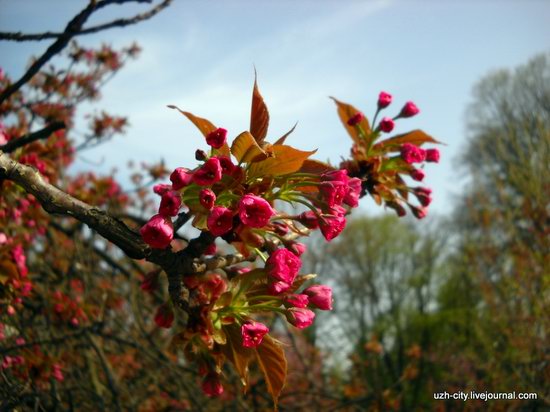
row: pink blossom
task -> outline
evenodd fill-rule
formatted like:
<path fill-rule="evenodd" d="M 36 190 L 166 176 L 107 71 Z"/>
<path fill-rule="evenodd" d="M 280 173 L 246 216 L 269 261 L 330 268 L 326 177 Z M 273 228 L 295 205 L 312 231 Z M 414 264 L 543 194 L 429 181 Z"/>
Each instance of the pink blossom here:
<path fill-rule="evenodd" d="M 274 295 L 278 295 L 290 289 L 291 285 L 291 284 L 288 283 L 283 281 L 279 281 L 274 279 L 269 279 L 268 286 L 268 290 L 270 294 Z"/>
<path fill-rule="evenodd" d="M 286 312 L 287 319 L 291 324 L 300 329 L 304 329 L 312 324 L 315 317 L 315 313 L 309 309 L 303 308 L 289 308 Z"/>
<path fill-rule="evenodd" d="M 152 217 L 140 230 L 140 233 L 144 241 L 153 248 L 158 249 L 163 249 L 169 246 L 171 241 L 173 238 L 173 229 L 172 222 L 167 218 L 159 214 Z"/>
<path fill-rule="evenodd" d="M 423 162 L 426 158 L 426 151 L 419 147 L 413 144 L 408 143 L 404 143 L 401 147 L 401 156 L 404 161 L 409 164 Z"/>
<path fill-rule="evenodd" d="M 305 252 L 307 248 L 305 244 L 298 242 L 293 242 L 288 245 L 287 246 L 288 249 L 294 254 L 299 257 L 300 256 Z"/>
<path fill-rule="evenodd" d="M 378 98 L 378 102 L 377 104 L 379 109 L 385 108 L 391 104 L 392 100 L 392 95 L 386 92 L 382 91 L 381 91 Z"/>
<path fill-rule="evenodd" d="M 199 201 L 202 206 L 206 209 L 208 210 L 212 209 L 214 205 L 216 200 L 216 196 L 215 194 L 212 190 L 208 189 L 202 189 L 199 193 Z"/>
<path fill-rule="evenodd" d="M 423 180 L 425 176 L 425 172 L 421 169 L 415 169 L 410 172 L 410 174 L 411 178 L 417 181 L 421 181 Z"/>
<path fill-rule="evenodd" d="M 415 206 L 409 205 L 410 208 L 414 216 L 418 219 L 422 219 L 426 217 L 427 215 L 427 208 L 423 207 L 420 208 Z"/>
<path fill-rule="evenodd" d="M 307 228 L 312 229 L 317 229 L 319 226 L 319 222 L 316 214 L 312 211 L 308 211 L 301 213 L 298 217 L 298 221 Z"/>
<path fill-rule="evenodd" d="M 203 381 L 202 385 L 202 389 L 205 394 L 209 397 L 218 397 L 223 394 L 224 390 L 218 375 L 211 373 L 206 376 Z"/>
<path fill-rule="evenodd" d="M 182 204 L 180 193 L 176 191 L 168 191 L 162 195 L 161 201 L 159 209 L 159 214 L 166 217 L 171 216 L 175 216 L 177 215 Z"/>
<path fill-rule="evenodd" d="M 170 176 L 170 179 L 172 183 L 172 188 L 175 190 L 179 190 L 191 183 L 193 175 L 193 173 L 187 169 L 182 167 L 179 167 L 174 170 Z"/>
<path fill-rule="evenodd" d="M 346 169 L 337 169 L 339 170 L 334 170 L 321 174 L 320 180 L 323 181 L 339 181 L 345 183 L 349 182 L 348 181 L 348 174 Z"/>
<path fill-rule="evenodd" d="M 280 248 L 271 253 L 270 257 L 266 260 L 266 267 L 269 275 L 273 278 L 291 285 L 293 282 L 301 267 L 301 260 L 291 252 L 284 248 Z"/>
<path fill-rule="evenodd" d="M 309 303 L 309 299 L 307 295 L 303 294 L 291 294 L 285 297 L 285 303 L 286 303 L 292 307 L 302 308 L 306 308 Z"/>
<path fill-rule="evenodd" d="M 358 112 L 348 119 L 347 124 L 350 126 L 355 126 L 359 124 L 364 118 L 364 117 L 363 113 L 359 112 Z"/>
<path fill-rule="evenodd" d="M 211 211 L 207 219 L 207 226 L 210 232 L 215 236 L 219 236 L 223 235 L 228 232 L 233 228 L 233 212 L 227 208 L 219 206 L 215 206 Z"/>
<path fill-rule="evenodd" d="M 418 108 L 412 101 L 407 101 L 409 102 L 406 102 L 401 111 L 399 115 L 401 117 L 405 117 L 405 118 L 414 116 L 419 113 L 419 109 Z"/>
<path fill-rule="evenodd" d="M 414 189 L 413 188 L 413 192 L 422 206 L 426 207 L 430 204 L 432 200 L 431 196 L 432 190 L 428 188 L 422 187 L 418 187 Z"/>
<path fill-rule="evenodd" d="M 239 208 L 239 216 L 243 224 L 255 228 L 259 228 L 264 227 L 275 213 L 275 212 L 269 203 L 264 199 L 255 195 L 247 194 L 241 198 L 238 208 Z"/>
<path fill-rule="evenodd" d="M 174 318 L 174 313 L 172 309 L 169 305 L 165 303 L 157 308 L 157 311 L 154 318 L 155 323 L 160 327 L 165 328 L 170 328 L 173 322 Z"/>
<path fill-rule="evenodd" d="M 251 321 L 246 323 L 241 326 L 242 344 L 244 347 L 251 348 L 256 347 L 260 345 L 262 341 L 264 336 L 269 332 L 269 328 L 263 324 L 259 322 L 255 322 Z"/>
<path fill-rule="evenodd" d="M 218 149 L 222 147 L 226 142 L 227 130 L 223 128 L 219 128 L 216 130 L 211 132 L 207 135 L 206 140 L 207 144 L 216 149 Z"/>
<path fill-rule="evenodd" d="M 223 175 L 232 175 L 234 171 L 238 168 L 236 165 L 234 165 L 230 158 L 227 156 L 222 156 L 220 155 L 215 157 L 219 160 Z"/>
<path fill-rule="evenodd" d="M 11 250 L 12 257 L 15 262 L 20 274 L 20 276 L 24 277 L 28 275 L 28 270 L 26 264 L 26 257 L 24 253 L 23 247 L 21 245 L 17 245 Z"/>
<path fill-rule="evenodd" d="M 435 149 L 430 149 L 426 150 L 426 160 L 427 162 L 431 162 L 438 163 L 440 159 L 440 153 L 438 149 L 434 148 Z"/>
<path fill-rule="evenodd" d="M 329 286 L 323 285 L 315 285 L 305 289 L 303 293 L 309 297 L 309 302 L 318 308 L 322 310 L 332 310 L 332 290 Z"/>
<path fill-rule="evenodd" d="M 321 183 L 319 190 L 323 198 L 327 203 L 330 208 L 341 205 L 343 201 L 349 190 L 347 182 L 337 181 L 326 181 Z"/>
<path fill-rule="evenodd" d="M 212 157 L 205 162 L 199 169 L 194 172 L 193 177 L 193 181 L 197 184 L 201 186 L 206 186 L 211 185 L 221 180 L 222 174 L 222 170 L 219 159 L 215 157 Z"/>
<path fill-rule="evenodd" d="M 384 117 L 380 122 L 379 126 L 381 131 L 386 133 L 390 133 L 394 128 L 395 127 L 395 123 L 393 119 L 389 117 Z"/>
<path fill-rule="evenodd" d="M 167 184 L 156 184 L 158 185 L 154 185 L 153 188 L 154 193 L 161 196 L 172 189 L 172 186 Z"/>
<path fill-rule="evenodd" d="M 337 215 L 324 215 L 320 221 L 320 229 L 323 235 L 328 242 L 335 238 L 341 233 L 344 228 L 346 224 L 346 219 L 344 215 L 339 214 Z"/>
<path fill-rule="evenodd" d="M 348 191 L 344 199 L 345 204 L 351 207 L 357 207 L 359 203 L 359 199 L 361 194 L 362 188 L 362 183 L 361 179 L 356 177 L 352 178 L 349 178 L 348 183 Z"/>

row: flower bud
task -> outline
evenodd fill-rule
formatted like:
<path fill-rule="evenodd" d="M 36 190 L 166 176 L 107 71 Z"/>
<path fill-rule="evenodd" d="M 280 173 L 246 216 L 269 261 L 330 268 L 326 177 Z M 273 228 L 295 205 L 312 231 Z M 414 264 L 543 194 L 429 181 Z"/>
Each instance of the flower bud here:
<path fill-rule="evenodd" d="M 218 375 L 213 373 L 209 373 L 204 379 L 202 385 L 202 389 L 205 394 L 209 397 L 218 397 L 223 394 L 224 390 Z"/>
<path fill-rule="evenodd" d="M 179 167 L 174 170 L 170 176 L 170 179 L 172 183 L 172 187 L 174 190 L 178 190 L 190 184 L 192 180 L 192 172 L 185 168 Z"/>
<path fill-rule="evenodd" d="M 207 135 L 206 140 L 207 144 L 216 149 L 218 149 L 222 147 L 226 142 L 227 130 L 223 128 L 219 128 L 216 130 L 211 132 Z"/>
<path fill-rule="evenodd" d="M 195 152 L 195 159 L 198 161 L 202 161 L 206 160 L 208 156 L 206 152 L 204 150 L 198 149 Z"/>
<path fill-rule="evenodd" d="M 284 300 L 284 301 L 287 306 L 301 308 L 306 308 L 309 303 L 309 299 L 307 295 L 303 294 L 291 294 L 287 296 L 286 296 Z"/>
<path fill-rule="evenodd" d="M 421 181 L 424 179 L 425 175 L 424 171 L 421 169 L 415 169 L 410 172 L 410 174 L 411 178 L 417 181 Z"/>
<path fill-rule="evenodd" d="M 350 126 L 355 126 L 359 124 L 364 118 L 364 117 L 363 113 L 359 112 L 358 112 L 348 119 L 347 124 Z"/>
<path fill-rule="evenodd" d="M 291 324 L 300 329 L 304 329 L 312 324 L 315 317 L 315 313 L 309 309 L 301 308 L 291 308 L 286 311 L 286 315 L 287 319 Z"/>
<path fill-rule="evenodd" d="M 202 189 L 199 193 L 199 201 L 202 206 L 206 209 L 208 210 L 212 209 L 214 205 L 216 200 L 216 196 L 215 194 L 212 190 L 208 189 Z"/>
<path fill-rule="evenodd" d="M 246 323 L 241 326 L 242 344 L 244 347 L 251 348 L 256 347 L 260 345 L 262 341 L 264 336 L 269 332 L 269 328 L 263 324 L 259 322 L 250 321 Z"/>
<path fill-rule="evenodd" d="M 426 150 L 426 160 L 427 162 L 431 162 L 438 163 L 440 159 L 440 154 L 439 150 L 434 148 L 435 149 L 430 149 Z"/>
<path fill-rule="evenodd" d="M 407 101 L 409 102 L 406 102 L 401 111 L 398 117 L 402 117 L 406 118 L 414 116 L 419 113 L 419 109 L 418 108 L 412 101 Z"/>
<path fill-rule="evenodd" d="M 332 310 L 332 290 L 329 286 L 323 285 L 315 285 L 305 289 L 303 293 L 309 297 L 309 302 L 318 308 L 322 310 Z"/>
<path fill-rule="evenodd" d="M 390 133 L 394 128 L 395 127 L 395 123 L 393 119 L 389 117 L 384 117 L 380 122 L 379 126 L 381 131 L 386 133 Z"/>
<path fill-rule="evenodd" d="M 162 195 L 161 201 L 159 209 L 159 214 L 166 217 L 173 216 L 177 215 L 182 204 L 180 193 L 176 191 L 168 191 Z"/>
<path fill-rule="evenodd" d="M 426 158 L 426 151 L 419 147 L 413 144 L 409 143 L 404 143 L 401 147 L 401 151 L 400 151 L 402 159 L 408 164 L 417 163 L 423 162 Z"/>
<path fill-rule="evenodd" d="M 140 230 L 140 233 L 144 241 L 153 248 L 159 249 L 163 249 L 169 246 L 171 241 L 173 238 L 173 229 L 172 222 L 167 218 L 159 214 L 152 217 Z"/>
<path fill-rule="evenodd" d="M 382 91 L 379 95 L 378 102 L 377 104 L 379 109 L 385 108 L 391 104 L 392 100 L 392 95 L 386 92 Z"/>

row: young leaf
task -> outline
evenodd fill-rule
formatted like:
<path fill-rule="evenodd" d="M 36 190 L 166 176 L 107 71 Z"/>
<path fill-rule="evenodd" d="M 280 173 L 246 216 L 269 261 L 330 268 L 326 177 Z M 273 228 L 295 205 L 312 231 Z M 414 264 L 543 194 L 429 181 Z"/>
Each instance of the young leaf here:
<path fill-rule="evenodd" d="M 380 142 L 374 145 L 370 153 L 384 153 L 399 150 L 400 146 L 405 143 L 410 143 L 415 145 L 420 146 L 425 143 L 430 143 L 441 144 L 432 137 L 421 130 L 417 129 L 407 133 L 399 135 L 393 137 Z"/>
<path fill-rule="evenodd" d="M 277 140 L 274 144 L 275 145 L 283 145 L 286 139 L 295 129 L 298 123 L 296 123 L 289 131 Z"/>
<path fill-rule="evenodd" d="M 287 363 L 283 348 L 280 344 L 268 335 L 263 338 L 261 345 L 256 348 L 256 352 L 259 364 L 265 378 L 268 390 L 273 398 L 275 406 L 276 407 L 279 396 L 286 382 L 287 368 Z"/>
<path fill-rule="evenodd" d="M 260 147 L 252 135 L 247 130 L 236 137 L 231 146 L 231 152 L 236 159 L 240 163 L 248 163 L 254 160 L 258 161 L 266 158 L 267 156 L 266 152 Z"/>
<path fill-rule="evenodd" d="M 337 169 L 327 163 L 322 162 L 317 160 L 310 159 L 306 159 L 303 163 L 299 171 L 303 173 L 321 174 L 325 172 L 336 170 Z"/>
<path fill-rule="evenodd" d="M 269 176 L 267 175 L 275 176 L 288 174 L 300 170 L 305 160 L 317 151 L 302 151 L 286 145 L 272 145 L 273 156 L 262 161 L 252 164 L 249 170 L 249 174 L 254 177 Z"/>
<path fill-rule="evenodd" d="M 184 111 L 180 109 L 174 105 L 169 105 L 166 107 L 177 110 L 182 114 L 188 118 L 201 132 L 205 138 L 209 135 L 208 134 L 218 129 L 209 120 L 196 116 L 189 112 Z M 217 152 L 223 155 L 229 156 L 229 148 L 226 142 L 220 149 L 217 149 Z"/>
<path fill-rule="evenodd" d="M 340 101 L 333 97 L 331 97 L 337 105 L 337 109 L 340 120 L 355 143 L 361 146 L 367 143 L 359 136 L 358 125 L 363 131 L 367 137 L 371 134 L 371 130 L 370 125 L 367 118 L 363 116 L 363 120 L 356 126 L 349 126 L 347 122 L 352 117 L 360 111 L 351 105 Z"/>
<path fill-rule="evenodd" d="M 251 114 L 250 125 L 250 132 L 254 137 L 257 142 L 260 143 L 264 140 L 267 134 L 268 127 L 269 121 L 269 115 L 267 107 L 259 91 L 256 78 L 255 79 L 253 92 L 252 99 Z"/>

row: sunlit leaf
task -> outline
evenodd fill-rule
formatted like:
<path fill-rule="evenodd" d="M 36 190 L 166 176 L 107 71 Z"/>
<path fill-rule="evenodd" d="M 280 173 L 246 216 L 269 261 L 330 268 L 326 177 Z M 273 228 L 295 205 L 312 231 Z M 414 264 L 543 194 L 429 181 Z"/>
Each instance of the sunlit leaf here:
<path fill-rule="evenodd" d="M 415 145 L 420 146 L 425 143 L 430 143 L 441 144 L 432 137 L 421 130 L 417 129 L 407 133 L 395 136 L 391 138 L 381 141 L 373 146 L 372 151 L 374 153 L 382 153 L 399 150 L 400 146 L 405 143 L 410 143 Z"/>
<path fill-rule="evenodd" d="M 248 163 L 252 161 L 252 160 L 257 161 L 265 159 L 267 156 L 266 152 L 260 147 L 252 135 L 247 131 L 245 131 L 235 138 L 231 146 L 231 152 L 236 159 L 240 163 Z"/>
<path fill-rule="evenodd" d="M 295 129 L 298 123 L 296 123 L 292 128 L 275 142 L 274 145 L 283 145 L 286 139 Z"/>
<path fill-rule="evenodd" d="M 252 99 L 251 114 L 250 125 L 250 132 L 258 143 L 260 143 L 266 138 L 269 122 L 269 115 L 268 110 L 262 97 L 259 91 L 256 78 L 255 79 L 253 92 Z"/>
<path fill-rule="evenodd" d="M 268 335 L 263 338 L 261 345 L 256 348 L 256 351 L 259 364 L 265 378 L 268 390 L 273 398 L 276 407 L 277 402 L 281 392 L 286 382 L 287 370 L 287 362 L 282 345 Z"/>
<path fill-rule="evenodd" d="M 200 130 L 204 137 L 207 137 L 209 133 L 217 130 L 217 127 L 210 122 L 209 120 L 196 116 L 189 112 L 184 111 L 180 109 L 174 105 L 169 105 L 166 107 L 177 110 L 186 117 Z M 227 156 L 229 156 L 229 147 L 226 142 L 221 148 L 216 150 L 217 153 Z"/>
<path fill-rule="evenodd" d="M 255 177 L 283 175 L 299 171 L 306 159 L 317 151 L 302 151 L 286 145 L 277 145 L 272 147 L 273 155 L 265 160 L 252 164 L 249 170 L 250 176 Z"/>
<path fill-rule="evenodd" d="M 360 111 L 350 104 L 348 104 L 340 101 L 333 97 L 331 97 L 337 105 L 337 109 L 340 120 L 355 143 L 361 146 L 366 144 L 365 140 L 360 137 L 359 127 L 367 138 L 371 131 L 370 125 L 368 120 L 365 116 L 358 126 L 349 126 L 347 122 L 352 117 Z"/>
<path fill-rule="evenodd" d="M 303 173 L 321 174 L 330 171 L 336 170 L 337 169 L 327 163 L 312 159 L 306 159 L 303 163 L 299 171 Z"/>

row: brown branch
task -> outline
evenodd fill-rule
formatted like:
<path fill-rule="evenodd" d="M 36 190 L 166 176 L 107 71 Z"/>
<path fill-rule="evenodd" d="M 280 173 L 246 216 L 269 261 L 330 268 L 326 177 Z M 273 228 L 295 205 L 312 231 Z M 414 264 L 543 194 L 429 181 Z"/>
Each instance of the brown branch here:
<path fill-rule="evenodd" d="M 215 239 L 211 233 L 203 232 L 196 238 L 191 240 L 185 249 L 175 253 L 170 249 L 152 249 L 142 240 L 140 235 L 126 226 L 122 221 L 95 207 L 89 205 L 75 198 L 44 180 L 40 173 L 31 167 L 19 163 L 0 151 L 0 179 L 7 179 L 13 181 L 29 193 L 35 196 L 45 210 L 51 214 L 70 216 L 84 223 L 108 240 L 115 244 L 129 257 L 135 259 L 145 259 L 160 266 L 167 273 L 169 284 L 169 291 L 171 298 L 176 306 L 188 312 L 188 292 L 183 283 L 183 276 L 196 273 L 201 266 L 198 258 Z"/>
<path fill-rule="evenodd" d="M 127 26 L 132 25 L 151 18 L 170 5 L 173 0 L 164 0 L 164 1 L 146 12 L 138 14 L 130 18 L 122 18 L 114 20 L 110 22 L 101 24 L 77 31 L 73 35 L 73 37 L 90 34 L 116 27 L 122 28 Z M 61 32 L 47 32 L 31 34 L 26 34 L 19 32 L 0 32 L 0 40 L 4 40 L 20 42 L 27 41 L 39 41 L 60 38 L 65 33 Z M 126 0 L 127 1 L 120 1 L 101 3 L 106 5 L 112 3 L 122 4 L 130 1 Z M 146 0 L 132 0 L 135 2 L 145 3 L 149 3 L 152 1 Z"/>
<path fill-rule="evenodd" d="M 19 138 L 10 141 L 4 145 L 0 146 L 0 150 L 6 153 L 10 153 L 21 147 L 25 146 L 35 141 L 43 139 L 47 139 L 51 134 L 58 130 L 65 128 L 65 123 L 60 121 L 51 124 L 42 129 Z"/>

